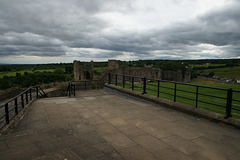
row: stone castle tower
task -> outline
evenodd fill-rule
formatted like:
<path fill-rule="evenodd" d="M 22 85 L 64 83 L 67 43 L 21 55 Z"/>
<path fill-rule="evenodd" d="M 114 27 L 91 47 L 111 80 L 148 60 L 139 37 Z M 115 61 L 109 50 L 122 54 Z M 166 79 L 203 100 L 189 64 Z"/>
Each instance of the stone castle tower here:
<path fill-rule="evenodd" d="M 85 80 L 93 80 L 94 78 L 94 64 L 92 60 L 90 63 L 90 67 L 88 68 L 87 69 L 86 64 L 85 62 L 81 62 L 76 60 L 73 62 L 74 72 L 74 81 Z"/>

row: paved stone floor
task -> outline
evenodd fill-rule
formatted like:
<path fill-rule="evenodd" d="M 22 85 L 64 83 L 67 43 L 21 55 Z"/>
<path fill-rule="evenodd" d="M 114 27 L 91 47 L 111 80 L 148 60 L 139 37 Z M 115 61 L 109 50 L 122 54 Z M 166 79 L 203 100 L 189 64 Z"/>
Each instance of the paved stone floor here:
<path fill-rule="evenodd" d="M 11 134 L 5 135 L 0 137 L 0 160 L 22 159 L 47 160 L 57 159 L 66 160 L 85 159 L 89 160 L 108 159 L 127 159 L 129 160 L 142 159 L 150 160 L 155 159 L 172 160 L 170 159 L 182 160 L 196 159 L 203 160 L 209 159 L 218 160 L 224 159 L 235 160 L 240 159 L 240 130 L 218 124 L 159 106 L 149 103 L 128 98 L 124 96 L 104 90 L 97 91 L 88 91 L 78 92 L 76 98 L 56 98 L 40 99 L 34 102 L 25 116 Z"/>

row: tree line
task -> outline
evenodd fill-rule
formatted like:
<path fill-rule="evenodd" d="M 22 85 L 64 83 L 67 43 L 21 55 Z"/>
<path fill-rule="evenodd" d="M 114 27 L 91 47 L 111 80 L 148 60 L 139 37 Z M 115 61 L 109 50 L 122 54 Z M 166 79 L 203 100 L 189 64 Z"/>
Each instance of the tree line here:
<path fill-rule="evenodd" d="M 13 87 L 17 87 L 24 88 L 37 85 L 40 84 L 46 84 L 54 82 L 62 82 L 69 81 L 73 80 L 73 76 L 72 71 L 69 67 L 66 67 L 65 70 L 59 68 L 57 69 L 53 72 L 39 72 L 37 71 L 32 73 L 26 72 L 25 71 L 23 75 L 17 72 L 16 75 L 17 76 L 9 76 L 11 77 L 5 76 L 0 79 L 0 89 L 3 90 Z"/>

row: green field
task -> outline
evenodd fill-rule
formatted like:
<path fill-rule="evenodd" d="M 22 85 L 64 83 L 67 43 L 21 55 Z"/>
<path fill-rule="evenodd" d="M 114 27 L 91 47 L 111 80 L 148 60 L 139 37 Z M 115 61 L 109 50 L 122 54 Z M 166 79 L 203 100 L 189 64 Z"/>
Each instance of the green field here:
<path fill-rule="evenodd" d="M 208 73 L 213 72 L 214 72 L 214 75 L 222 76 L 226 78 L 230 78 L 235 79 L 235 78 L 240 76 L 240 66 L 236 66 L 232 67 L 225 67 L 221 68 L 209 69 L 203 70 L 206 72 L 210 72 Z"/>
<path fill-rule="evenodd" d="M 198 102 L 197 107 L 200 108 L 219 113 L 225 115 L 225 109 L 226 103 L 227 91 L 223 90 L 209 89 L 210 88 L 199 87 L 198 92 L 198 93 L 202 94 L 206 94 L 204 95 L 199 95 L 198 98 L 199 101 L 205 101 L 203 102 Z M 196 86 L 185 85 L 181 84 L 177 84 L 176 98 L 176 102 L 187 104 L 191 106 L 196 107 Z M 174 83 L 166 82 L 160 82 L 160 93 L 159 97 L 171 100 L 173 101 L 174 99 L 174 89 L 175 85 Z M 197 84 L 199 85 L 212 87 L 223 88 L 227 89 L 231 88 L 235 90 L 239 90 L 240 91 L 240 85 L 224 84 Z M 158 88 L 157 86 L 157 82 L 148 82 L 147 85 L 147 94 L 151 94 L 152 95 L 157 96 L 157 92 Z M 135 86 L 134 90 L 137 91 L 141 92 L 143 91 L 141 83 L 135 82 Z M 232 113 L 233 117 L 240 118 L 240 112 L 232 109 Z M 240 92 L 234 92 L 233 93 L 233 99 L 235 99 L 240 100 Z M 232 103 L 232 107 L 240 109 L 240 102 L 234 101 Z M 127 88 L 131 89 L 131 82 L 126 82 L 125 84 L 125 88 Z M 222 99 L 214 97 L 206 96 L 207 95 L 211 95 L 224 98 L 225 99 Z M 218 105 L 222 105 L 222 107 L 206 103 L 213 103 Z M 117 85 L 122 86 L 120 83 Z M 184 98 L 181 97 L 187 97 L 188 99 Z"/>
<path fill-rule="evenodd" d="M 36 71 L 29 70 L 25 70 L 13 72 L 0 72 L 0 78 L 3 78 L 5 76 L 12 77 L 10 76 L 15 77 L 16 75 L 16 73 L 21 73 L 19 74 L 24 75 L 24 72 L 32 73 L 37 72 L 54 72 L 55 69 L 46 69 L 44 70 L 34 70 Z"/>
<path fill-rule="evenodd" d="M 106 67 L 94 67 L 94 71 L 100 74 L 102 71 L 102 69 L 106 69 Z"/>
<path fill-rule="evenodd" d="M 225 64 L 211 64 L 209 65 L 204 64 L 200 65 L 191 65 L 194 67 L 199 67 L 200 68 L 201 67 L 202 68 L 215 67 L 225 66 Z"/>

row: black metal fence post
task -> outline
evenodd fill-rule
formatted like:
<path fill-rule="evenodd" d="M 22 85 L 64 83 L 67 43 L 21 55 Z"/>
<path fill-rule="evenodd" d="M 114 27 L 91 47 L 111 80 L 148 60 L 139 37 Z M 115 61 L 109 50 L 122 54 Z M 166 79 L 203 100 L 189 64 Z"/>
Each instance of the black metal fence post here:
<path fill-rule="evenodd" d="M 24 108 L 24 98 L 22 93 L 21 95 L 21 100 L 22 108 Z"/>
<path fill-rule="evenodd" d="M 26 100 L 26 104 L 28 104 L 28 91 L 25 92 Z"/>
<path fill-rule="evenodd" d="M 15 114 L 18 115 L 18 107 L 17 98 L 14 99 L 15 107 Z"/>
<path fill-rule="evenodd" d="M 176 102 L 176 93 L 177 83 L 173 83 L 175 84 L 174 91 L 174 102 Z"/>
<path fill-rule="evenodd" d="M 125 76 L 123 76 L 123 88 L 125 88 Z"/>
<path fill-rule="evenodd" d="M 71 93 L 71 83 L 69 82 L 68 88 L 68 92 L 69 98 L 71 95 L 70 96 Z"/>
<path fill-rule="evenodd" d="M 196 99 L 195 108 L 198 108 L 198 97 L 199 87 L 197 85 L 196 92 Z"/>
<path fill-rule="evenodd" d="M 160 81 L 158 79 L 158 88 L 157 97 L 159 97 L 160 85 Z"/>
<path fill-rule="evenodd" d="M 85 92 L 87 89 L 87 81 L 85 81 Z"/>
<path fill-rule="evenodd" d="M 9 124 L 9 112 L 8 103 L 6 103 L 5 106 L 5 119 L 7 124 Z"/>
<path fill-rule="evenodd" d="M 132 90 L 134 90 L 134 77 L 132 77 Z"/>
<path fill-rule="evenodd" d="M 75 98 L 76 94 L 75 91 L 76 93 L 75 89 L 76 91 L 75 82 L 74 85 L 74 96 Z"/>
<path fill-rule="evenodd" d="M 112 74 L 108 73 L 108 84 L 111 84 L 111 75 Z"/>
<path fill-rule="evenodd" d="M 143 80 L 143 93 L 141 94 L 146 94 L 147 93 L 146 90 L 146 77 L 144 77 Z"/>
<path fill-rule="evenodd" d="M 226 110 L 226 114 L 224 118 L 226 118 L 224 119 L 228 118 L 232 116 L 231 114 L 232 102 L 232 89 L 230 88 L 229 90 L 228 88 L 227 95 Z"/>
<path fill-rule="evenodd" d="M 29 91 L 30 101 L 32 100 L 32 89 L 30 87 Z"/>
<path fill-rule="evenodd" d="M 115 84 L 117 87 L 117 73 L 115 76 Z"/>
<path fill-rule="evenodd" d="M 36 97 L 39 98 L 38 93 L 38 85 L 36 88 Z"/>

